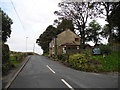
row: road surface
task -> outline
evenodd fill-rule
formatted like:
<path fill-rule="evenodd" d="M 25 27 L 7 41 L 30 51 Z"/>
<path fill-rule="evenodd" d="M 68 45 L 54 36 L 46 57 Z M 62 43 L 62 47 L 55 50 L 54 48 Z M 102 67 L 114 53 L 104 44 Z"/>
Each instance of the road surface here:
<path fill-rule="evenodd" d="M 92 73 L 84 72 L 76 70 L 73 69 L 65 66 L 56 61 L 53 61 L 46 57 L 37 55 L 33 55 L 28 62 L 24 68 L 17 77 L 11 85 L 10 88 L 70 88 L 71 90 L 75 90 L 75 88 L 117 88 L 118 86 L 118 75 L 116 74 L 106 74 Z"/>

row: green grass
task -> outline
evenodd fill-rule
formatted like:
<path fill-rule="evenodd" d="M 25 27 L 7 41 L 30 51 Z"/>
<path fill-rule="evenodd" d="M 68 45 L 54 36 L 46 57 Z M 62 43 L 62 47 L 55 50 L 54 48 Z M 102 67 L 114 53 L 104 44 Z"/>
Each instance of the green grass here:
<path fill-rule="evenodd" d="M 94 56 L 90 55 L 78 54 L 71 55 L 70 54 L 69 59 L 67 59 L 61 63 L 66 63 L 64 64 L 72 68 L 79 70 L 90 72 L 120 72 L 120 66 L 119 68 L 120 64 L 120 52 L 112 52 L 111 54 L 107 55 L 104 57 L 101 55 Z M 59 59 L 58 57 L 58 61 L 62 61 Z"/>
<path fill-rule="evenodd" d="M 49 56 L 49 54 L 45 53 L 47 54 L 43 54 L 43 56 Z"/>
<path fill-rule="evenodd" d="M 15 56 L 10 56 L 10 60 L 15 60 Z"/>
<path fill-rule="evenodd" d="M 10 56 L 10 62 L 13 67 L 17 67 L 20 63 L 20 61 L 17 61 L 15 56 Z"/>
<path fill-rule="evenodd" d="M 107 55 L 104 59 L 103 56 L 92 56 L 92 58 L 100 60 L 101 63 L 103 67 L 103 69 L 100 69 L 104 72 L 119 72 L 120 71 L 120 67 L 117 66 L 120 66 L 120 52 L 113 52 L 109 55 Z"/>

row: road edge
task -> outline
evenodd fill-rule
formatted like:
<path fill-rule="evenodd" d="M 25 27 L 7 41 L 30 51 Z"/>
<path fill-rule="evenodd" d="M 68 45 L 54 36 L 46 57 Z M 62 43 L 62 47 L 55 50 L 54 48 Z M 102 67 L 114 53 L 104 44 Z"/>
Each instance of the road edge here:
<path fill-rule="evenodd" d="M 23 64 L 20 68 L 15 74 L 13 77 L 12 79 L 11 77 L 11 79 L 7 84 L 5 87 L 5 89 L 8 89 L 14 80 L 15 80 L 19 73 L 20 73 L 27 63 L 32 56 L 29 56 L 27 60 L 26 60 L 24 64 L 23 62 Z"/>

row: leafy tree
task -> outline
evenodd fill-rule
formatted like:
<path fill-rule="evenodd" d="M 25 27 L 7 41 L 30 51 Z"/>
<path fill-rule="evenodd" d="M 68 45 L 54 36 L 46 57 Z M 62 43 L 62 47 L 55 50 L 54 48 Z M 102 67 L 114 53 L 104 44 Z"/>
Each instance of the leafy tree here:
<path fill-rule="evenodd" d="M 0 13 L 2 13 L 2 39 L 3 43 L 7 41 L 7 38 L 9 38 L 11 33 L 11 26 L 13 23 L 11 19 L 10 19 L 6 13 L 4 13 L 0 8 Z"/>
<path fill-rule="evenodd" d="M 101 40 L 99 36 L 101 32 L 100 29 L 101 31 L 101 27 L 94 19 L 93 21 L 89 23 L 89 26 L 86 31 L 86 36 L 87 34 L 86 38 L 88 41 L 92 41 L 96 44 L 98 44 L 100 41 Z"/>
<path fill-rule="evenodd" d="M 86 24 L 88 20 L 89 16 L 91 17 L 93 13 L 94 9 L 93 11 L 93 4 L 95 3 L 87 2 L 62 2 L 57 5 L 62 9 L 59 11 L 55 11 L 54 13 L 59 16 L 59 19 L 63 18 L 72 20 L 74 25 L 75 25 L 75 30 L 78 30 L 80 34 L 81 40 L 80 39 L 81 44 L 81 48 L 83 48 L 86 40 L 85 37 L 85 32 Z"/>
<path fill-rule="evenodd" d="M 105 24 L 103 28 L 102 27 L 102 32 L 101 33 L 102 37 L 107 39 L 109 35 L 109 28 L 108 24 Z"/>
<path fill-rule="evenodd" d="M 107 55 L 111 53 L 112 51 L 109 45 L 100 45 L 100 49 L 102 54 L 107 54 Z"/>
<path fill-rule="evenodd" d="M 67 29 L 69 29 L 74 32 L 74 26 L 72 22 L 72 20 L 63 19 L 61 23 L 59 25 L 58 23 L 57 30 L 61 32 L 58 32 L 58 34 Z"/>
<path fill-rule="evenodd" d="M 47 28 L 43 33 L 43 35 L 42 33 L 38 39 L 37 39 L 36 43 L 38 43 L 39 47 L 40 45 L 43 50 L 45 54 L 46 53 L 49 51 L 49 44 L 53 38 L 55 38 L 57 34 L 61 33 L 62 32 L 66 29 L 69 29 L 73 31 L 74 29 L 74 27 L 71 20 L 64 19 L 64 21 L 63 19 L 61 23 L 58 23 L 60 24 L 56 27 L 58 28 L 56 28 L 51 25 L 47 27 Z"/>
<path fill-rule="evenodd" d="M 42 53 L 47 53 L 49 50 L 49 44 L 54 37 L 55 37 L 56 33 L 56 28 L 51 25 L 49 25 L 45 31 L 44 30 L 43 35 L 42 33 L 36 41 L 36 44 L 37 42 L 40 47 L 41 45 L 41 49 L 42 48 L 44 52 Z"/>
<path fill-rule="evenodd" d="M 114 36 L 114 40 L 113 38 L 114 42 L 116 42 L 120 43 L 120 2 L 118 2 L 118 4 L 115 9 L 110 15 L 111 19 L 111 22 L 113 26 L 113 29 L 117 30 L 115 31 L 117 32 L 113 34 Z"/>
<path fill-rule="evenodd" d="M 11 24 L 13 23 L 11 19 L 10 19 L 6 13 L 3 13 L 5 12 L 0 9 L 0 16 L 2 16 L 2 43 L 0 41 L 0 44 L 2 44 L 2 72 L 3 75 L 7 73 L 10 68 L 10 64 L 9 55 L 9 46 L 7 44 L 3 44 L 7 41 L 7 38 L 9 38 L 11 33 Z"/>
<path fill-rule="evenodd" d="M 119 4 L 119 2 L 99 2 L 93 5 L 95 5 L 94 8 L 95 6 L 98 14 L 99 12 L 99 16 L 101 16 L 105 17 L 105 18 L 108 23 L 105 27 L 106 28 L 107 28 L 108 33 L 107 33 L 106 37 L 107 35 L 109 39 L 108 40 L 111 45 L 113 40 L 114 34 L 113 25 L 112 21 L 113 23 L 112 18 L 112 13 L 115 11 Z M 106 31 L 102 31 L 105 32 L 106 34 Z"/>

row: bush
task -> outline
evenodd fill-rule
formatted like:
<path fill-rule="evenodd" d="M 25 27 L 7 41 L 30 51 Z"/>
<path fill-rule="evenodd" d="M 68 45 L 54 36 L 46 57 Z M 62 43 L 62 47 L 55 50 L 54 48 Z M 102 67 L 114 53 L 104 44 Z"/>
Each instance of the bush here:
<path fill-rule="evenodd" d="M 84 63 L 88 62 L 87 61 L 87 60 L 83 54 L 73 54 L 75 55 L 71 55 L 69 58 L 68 62 L 70 65 L 71 66 L 76 69 L 83 69 L 84 67 Z"/>
<path fill-rule="evenodd" d="M 90 55 L 88 54 L 75 54 L 73 55 L 72 55 L 69 57 L 68 64 L 72 67 L 76 69 L 82 70 L 85 71 L 95 71 L 95 72 L 99 71 L 99 68 L 100 70 L 102 66 L 100 66 L 100 64 L 99 60 L 95 59 L 92 59 Z M 88 56 L 90 57 L 87 57 Z"/>
<path fill-rule="evenodd" d="M 100 48 L 102 54 L 107 54 L 107 55 L 111 53 L 112 51 L 109 45 L 101 45 Z"/>
<path fill-rule="evenodd" d="M 45 53 L 43 53 L 43 56 L 49 56 L 49 52 Z"/>
<path fill-rule="evenodd" d="M 9 54 L 10 56 L 9 51 L 9 46 L 7 44 L 3 44 L 2 47 L 2 62 L 3 64 L 9 62 Z"/>
<path fill-rule="evenodd" d="M 32 52 L 27 52 L 27 55 L 34 55 L 34 53 Z"/>
<path fill-rule="evenodd" d="M 10 64 L 9 55 L 10 57 L 9 50 L 9 46 L 6 44 L 2 44 L 2 73 L 4 74 L 8 73 L 7 72 L 10 68 Z"/>
<path fill-rule="evenodd" d="M 91 53 L 87 50 L 84 50 L 83 52 L 84 56 L 88 59 L 91 57 Z"/>
<path fill-rule="evenodd" d="M 69 55 L 67 54 L 61 54 L 57 55 L 57 58 L 62 61 L 65 61 L 69 59 Z"/>
<path fill-rule="evenodd" d="M 22 61 L 23 59 L 24 58 L 28 55 L 25 53 L 19 53 L 15 55 L 13 56 L 15 56 L 17 61 Z"/>

